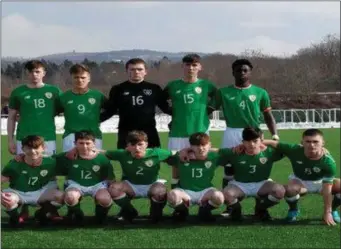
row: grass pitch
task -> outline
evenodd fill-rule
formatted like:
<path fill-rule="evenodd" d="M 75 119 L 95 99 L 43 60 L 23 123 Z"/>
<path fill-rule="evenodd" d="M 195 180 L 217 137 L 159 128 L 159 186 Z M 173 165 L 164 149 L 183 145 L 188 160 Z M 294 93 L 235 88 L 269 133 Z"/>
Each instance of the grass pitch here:
<path fill-rule="evenodd" d="M 1 248 L 8 248 L 340 248 L 340 225 L 333 227 L 328 227 L 322 223 L 323 204 L 322 197 L 317 195 L 311 195 L 302 198 L 300 202 L 301 215 L 299 221 L 294 224 L 286 224 L 283 220 L 287 211 L 287 204 L 283 201 L 269 211 L 275 220 L 269 224 L 257 223 L 248 219 L 242 223 L 234 223 L 220 218 L 216 223 L 207 225 L 198 222 L 195 217 L 197 206 L 190 209 L 191 216 L 185 224 L 173 224 L 169 218 L 157 225 L 150 224 L 145 218 L 149 211 L 148 201 L 142 199 L 133 201 L 141 216 L 134 224 L 127 224 L 110 218 L 110 225 L 103 227 L 96 226 L 91 223 L 94 210 L 93 201 L 88 197 L 83 199 L 82 207 L 87 217 L 87 227 L 68 227 L 60 225 L 46 227 L 42 228 L 33 224 L 28 224 L 19 229 L 12 229 L 7 226 L 7 214 L 2 210 Z M 340 163 L 340 129 L 324 129 L 327 147 L 334 157 L 339 167 Z M 274 180 L 284 184 L 291 172 L 291 167 L 287 158 L 275 164 L 271 176 Z M 288 142 L 299 143 L 302 130 L 284 130 L 279 132 L 282 140 Z M 7 151 L 7 137 L 2 135 L 1 158 L 2 167 L 11 157 Z M 116 145 L 116 134 L 105 134 L 103 143 L 105 149 L 114 149 Z M 244 213 L 252 214 L 254 203 L 254 199 L 246 199 L 242 203 Z M 212 141 L 214 146 L 219 147 L 222 137 L 222 132 L 211 132 Z M 163 165 L 160 175 L 169 182 L 171 178 L 169 166 Z M 214 181 L 215 186 L 220 188 L 223 170 L 218 168 Z M 160 133 L 163 147 L 167 148 L 167 133 Z M 121 177 L 120 166 L 113 162 L 116 176 Z M 114 204 L 109 215 L 114 216 L 119 210 Z M 168 218 L 173 209 L 166 206 L 164 213 Z M 58 136 L 58 149 L 61 150 L 61 136 Z M 225 206 L 213 212 L 217 215 L 222 212 Z M 66 214 L 66 208 L 59 209 L 61 214 Z M 340 167 L 336 176 L 340 176 Z M 31 208 L 32 216 L 35 208 Z M 8 187 L 4 183 L 3 188 Z"/>

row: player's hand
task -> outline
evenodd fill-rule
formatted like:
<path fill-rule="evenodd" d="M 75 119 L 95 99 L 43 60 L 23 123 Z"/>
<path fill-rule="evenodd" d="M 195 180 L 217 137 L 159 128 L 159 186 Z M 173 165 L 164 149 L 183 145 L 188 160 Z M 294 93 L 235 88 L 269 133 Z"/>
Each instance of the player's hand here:
<path fill-rule="evenodd" d="M 25 154 L 23 153 L 16 155 L 14 158 L 15 161 L 18 162 L 24 162 L 24 160 Z"/>
<path fill-rule="evenodd" d="M 1 195 L 1 204 L 8 209 L 9 208 L 12 206 L 13 206 L 12 199 L 10 198 L 11 194 L 9 193 L 2 192 Z"/>
<path fill-rule="evenodd" d="M 241 154 L 245 152 L 245 146 L 242 144 L 241 144 L 237 146 L 232 148 L 233 153 L 237 154 Z"/>
<path fill-rule="evenodd" d="M 192 159 L 195 159 L 195 156 L 193 152 L 190 148 L 184 148 L 186 149 L 182 149 L 179 153 L 179 157 L 182 162 L 187 162 Z"/>
<path fill-rule="evenodd" d="M 77 152 L 76 148 L 74 148 L 70 150 L 64 155 L 70 160 L 75 160 L 77 157 Z"/>
<path fill-rule="evenodd" d="M 333 218 L 331 212 L 325 212 L 323 218 L 324 222 L 329 226 L 333 226 L 337 224 L 335 223 Z"/>
<path fill-rule="evenodd" d="M 12 141 L 8 143 L 8 149 L 9 153 L 13 154 L 14 156 L 16 153 L 16 143 L 13 141 Z"/>

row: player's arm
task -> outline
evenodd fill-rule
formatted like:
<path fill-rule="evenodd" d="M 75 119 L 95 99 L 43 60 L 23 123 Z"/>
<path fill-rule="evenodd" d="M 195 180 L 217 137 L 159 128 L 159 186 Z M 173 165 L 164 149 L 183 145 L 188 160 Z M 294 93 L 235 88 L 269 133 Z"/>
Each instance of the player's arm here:
<path fill-rule="evenodd" d="M 167 90 L 163 91 L 159 85 L 156 85 L 156 91 L 157 97 L 156 95 L 157 101 L 157 105 L 165 114 L 172 115 L 172 108 L 169 101 L 169 94 Z"/>
<path fill-rule="evenodd" d="M 180 158 L 178 153 L 170 157 L 165 160 L 166 163 L 172 167 L 172 174 L 171 185 L 171 189 L 173 189 L 177 187 L 179 183 L 179 173 L 178 166 Z"/>
<path fill-rule="evenodd" d="M 16 145 L 14 139 L 14 133 L 16 125 L 16 119 L 18 112 L 16 109 L 9 108 L 9 114 L 7 120 L 7 127 L 8 145 L 9 151 L 11 154 L 15 154 L 16 152 Z"/>
<path fill-rule="evenodd" d="M 110 91 L 109 96 L 109 97 L 102 106 L 102 110 L 100 116 L 100 122 L 102 122 L 110 118 L 114 115 L 117 114 L 118 108 L 118 100 L 116 96 L 117 88 L 117 86 L 113 86 Z"/>
<path fill-rule="evenodd" d="M 324 176 L 322 181 L 323 183 L 321 192 L 323 197 L 324 203 L 324 213 L 323 218 L 324 216 L 324 222 L 328 225 L 336 225 L 334 221 L 331 212 L 332 214 L 332 200 L 333 202 L 332 191 L 333 183 L 336 173 L 336 164 L 334 159 L 329 155 L 326 156 L 327 161 L 325 166 L 323 170 Z"/>
<path fill-rule="evenodd" d="M 279 142 L 275 140 L 264 139 L 262 142 L 264 145 L 274 147 L 272 148 L 277 148 L 279 144 Z"/>
<path fill-rule="evenodd" d="M 127 151 L 123 149 L 118 149 L 116 150 L 108 150 L 104 152 L 104 154 L 109 160 L 118 161 L 120 160 L 125 153 L 127 153 Z"/>
<path fill-rule="evenodd" d="M 1 183 L 9 182 L 9 179 L 11 178 L 1 175 Z"/>
<path fill-rule="evenodd" d="M 207 105 L 207 114 L 209 115 L 215 111 L 216 109 L 216 96 L 218 92 L 218 89 L 212 84 L 210 84 L 209 87 L 208 98 L 209 96 L 209 101 Z"/>
<path fill-rule="evenodd" d="M 260 106 L 262 113 L 263 111 L 264 120 L 274 140 L 279 140 L 279 138 L 277 132 L 277 128 L 275 119 L 272 113 L 271 103 L 270 102 L 270 98 L 267 92 L 264 90 L 262 97 L 260 101 Z"/>
<path fill-rule="evenodd" d="M 56 108 L 56 114 L 54 115 L 58 115 L 64 112 L 64 109 L 62 105 L 62 101 L 61 98 L 63 93 L 60 88 L 57 88 L 57 95 L 55 101 L 56 105 L 55 110 Z"/>

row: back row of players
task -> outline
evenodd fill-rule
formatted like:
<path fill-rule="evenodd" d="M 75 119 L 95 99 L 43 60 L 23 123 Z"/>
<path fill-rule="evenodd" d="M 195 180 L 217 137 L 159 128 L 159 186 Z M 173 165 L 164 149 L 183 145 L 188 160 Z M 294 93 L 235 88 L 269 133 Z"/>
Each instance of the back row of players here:
<path fill-rule="evenodd" d="M 168 158 L 163 158 L 158 150 L 152 151 L 151 155 L 138 148 L 144 143 L 150 147 L 160 147 L 160 142 L 155 123 L 155 107 L 172 116 L 168 148 L 177 151 L 192 146 L 201 148 L 196 155 L 204 163 L 205 169 L 211 169 L 211 165 L 217 165 L 218 156 L 212 159 L 204 153 L 209 145 L 209 137 L 205 135 L 209 127 L 209 113 L 222 107 L 227 127 L 224 136 L 222 148 L 231 148 L 245 142 L 253 144 L 262 137 L 259 129 L 261 113 L 274 139 L 278 141 L 275 122 L 271 112 L 270 98 L 265 90 L 250 83 L 252 64 L 246 59 L 237 60 L 231 65 L 236 84 L 217 90 L 211 82 L 197 78 L 202 67 L 199 55 L 191 54 L 183 58 L 184 78 L 169 83 L 163 91 L 158 85 L 143 81 L 146 74 L 146 63 L 140 59 L 132 59 L 125 64 L 129 80 L 112 88 L 107 100 L 102 93 L 88 88 L 90 80 L 90 72 L 86 66 L 78 64 L 71 67 L 70 71 L 73 81 L 73 89 L 62 93 L 57 87 L 43 83 L 45 68 L 40 61 L 31 61 L 26 64 L 31 83 L 16 88 L 11 94 L 9 106 L 8 130 L 9 148 L 11 153 L 22 153 L 27 139 L 36 145 L 29 149 L 36 154 L 38 146 L 31 135 L 37 135 L 44 140 L 49 154 L 55 154 L 56 146 L 56 137 L 54 115 L 64 111 L 65 121 L 65 132 L 63 136 L 63 151 L 70 151 L 78 140 L 74 135 L 84 130 L 87 135 L 80 135 L 83 149 L 93 140 L 96 148 L 102 149 L 102 135 L 99 127 L 101 122 L 115 114 L 119 115 L 118 149 L 123 149 L 130 145 L 143 154 L 142 158 L 157 157 L 159 162 L 148 161 L 135 164 L 133 159 L 121 163 L 123 171 L 135 166 L 134 177 L 138 179 L 146 168 L 143 163 L 149 168 Z M 340 220 L 336 207 L 340 200 L 338 181 L 333 179 L 335 172 L 335 163 L 323 148 L 323 137 L 320 131 L 310 130 L 306 136 L 309 140 L 300 159 L 293 163 L 295 177 L 291 179 L 285 191 L 282 185 L 273 183 L 266 178 L 260 180 L 271 171 L 263 172 L 267 167 L 258 169 L 257 165 L 270 165 L 281 157 L 262 154 L 269 149 L 264 148 L 257 154 L 253 151 L 247 150 L 244 156 L 254 155 L 255 163 L 250 159 L 237 162 L 225 155 L 223 163 L 226 167 L 224 180 L 230 180 L 234 169 L 236 176 L 222 196 L 217 190 L 202 192 L 207 189 L 208 181 L 203 178 L 211 179 L 212 173 L 204 174 L 204 168 L 193 167 L 188 173 L 181 173 L 192 161 L 185 163 L 183 167 L 173 167 L 173 181 L 186 191 L 179 191 L 175 189 L 168 194 L 168 198 L 173 205 L 183 207 L 177 209 L 173 215 L 183 217 L 189 200 L 201 204 L 201 217 L 212 218 L 209 214 L 212 208 L 225 202 L 231 207 L 232 217 L 241 218 L 237 198 L 253 195 L 266 199 L 256 198 L 256 215 L 264 219 L 269 219 L 267 208 L 276 203 L 286 194 L 289 205 L 288 219 L 294 221 L 298 215 L 297 201 L 300 193 L 310 190 L 312 183 L 316 191 L 321 190 L 310 181 L 318 180 L 323 193 L 325 202 L 324 219 L 327 224 L 334 224 Z M 152 200 L 151 213 L 159 217 L 165 198 L 165 189 L 159 184 L 155 188 L 137 181 L 142 189 L 134 187 L 134 179 L 126 184 L 112 183 L 108 188 L 110 194 L 101 190 L 101 200 L 111 196 L 122 208 L 122 216 L 129 220 L 137 214 L 128 204 L 128 201 L 116 201 L 121 199 L 126 200 L 133 196 L 138 196 L 140 190 L 145 196 L 147 191 Z M 79 169 L 80 176 L 73 181 L 70 175 L 80 164 L 70 165 L 69 171 L 64 171 L 68 178 L 68 191 L 72 186 L 69 200 L 77 200 L 83 194 L 87 193 L 97 197 L 98 186 L 94 189 L 87 184 L 86 190 L 79 187 L 86 178 L 91 178 L 94 172 L 100 171 L 97 164 L 87 165 L 88 169 Z M 191 178 L 201 182 L 204 189 L 185 186 L 186 181 L 181 181 L 181 177 L 186 174 Z M 7 206 L 16 198 L 9 198 L 7 194 L 2 194 L 2 201 Z M 13 140 L 17 113 L 20 115 L 16 136 L 17 142 Z M 23 205 L 23 193 L 33 191 L 26 189 L 18 194 L 18 201 Z M 3 174 L 2 180 L 12 180 L 18 176 Z M 35 185 L 35 181 L 26 176 L 29 185 Z M 131 130 L 137 130 L 145 132 L 137 135 Z M 175 166 L 182 163 L 176 160 L 171 163 Z M 86 159 L 86 155 L 82 155 L 78 160 Z M 332 202 L 332 185 L 335 196 Z M 127 139 L 135 134 L 133 141 Z M 150 193 L 159 193 L 158 198 Z M 106 213 L 99 207 L 99 213 Z M 276 148 L 278 144 L 268 144 Z M 251 145 L 254 151 L 258 146 Z M 257 177 L 247 178 L 250 174 Z M 65 199 L 69 207 L 73 206 Z M 72 212 L 77 215 L 81 216 L 79 212 Z M 189 137 L 193 136 L 191 145 Z M 245 186 L 238 183 L 249 183 Z M 243 129 L 251 126 L 253 129 Z M 249 185 L 250 182 L 258 184 Z"/>

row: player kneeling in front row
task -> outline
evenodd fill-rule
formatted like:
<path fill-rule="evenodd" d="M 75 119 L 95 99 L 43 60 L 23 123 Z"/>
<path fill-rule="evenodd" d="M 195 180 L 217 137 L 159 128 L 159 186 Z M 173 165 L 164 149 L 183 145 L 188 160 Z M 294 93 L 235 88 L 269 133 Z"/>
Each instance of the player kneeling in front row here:
<path fill-rule="evenodd" d="M 196 204 L 200 206 L 198 215 L 201 220 L 206 221 L 214 221 L 211 211 L 224 203 L 224 197 L 222 193 L 213 187 L 212 181 L 216 168 L 219 166 L 220 154 L 213 152 L 209 152 L 211 147 L 210 138 L 207 134 L 199 132 L 191 135 L 189 139 L 190 145 L 190 150 L 194 152 L 195 160 L 190 160 L 186 162 L 182 162 L 178 154 L 171 157 L 168 161 L 169 164 L 178 169 L 179 179 L 178 187 L 172 190 L 168 194 L 168 201 L 170 206 L 174 207 L 175 211 L 173 214 L 174 219 L 178 221 L 184 221 L 188 215 L 188 209 L 190 205 Z"/>
<path fill-rule="evenodd" d="M 245 152 L 237 155 L 230 149 L 221 149 L 221 153 L 225 155 L 226 159 L 231 162 L 234 172 L 234 180 L 230 181 L 227 187 L 225 187 L 223 191 L 226 203 L 232 208 L 231 217 L 232 220 L 242 220 L 242 210 L 240 202 L 244 197 L 256 197 L 255 217 L 263 221 L 271 220 L 271 216 L 269 214 L 267 209 L 279 203 L 282 198 L 284 198 L 285 192 L 284 186 L 274 182 L 269 178 L 271 171 L 274 162 L 284 158 L 281 154 L 270 147 L 266 147 L 262 146 L 263 132 L 258 128 L 245 128 L 242 133 L 243 141 Z"/>
<path fill-rule="evenodd" d="M 324 140 L 322 131 L 315 129 L 309 129 L 304 132 L 302 138 L 302 145 L 282 143 L 277 141 L 267 140 L 262 141 L 264 144 L 272 146 L 289 158 L 291 162 L 293 171 L 294 174 L 289 177 L 289 181 L 286 187 L 286 194 L 285 198 L 289 206 L 289 209 L 287 219 L 290 223 L 296 221 L 299 214 L 298 201 L 301 195 L 309 193 L 321 193 L 324 200 L 324 213 L 323 218 L 325 223 L 329 225 L 335 225 L 335 222 L 340 224 L 340 217 L 337 209 L 340 205 L 341 201 L 340 197 L 340 178 L 335 178 L 336 170 L 336 164 L 334 159 L 324 148 Z"/>
<path fill-rule="evenodd" d="M 122 208 L 120 213 L 124 219 L 131 222 L 138 214 L 137 210 L 132 206 L 131 201 L 132 198 L 149 198 L 151 202 L 150 211 L 150 217 L 153 222 L 158 222 L 162 217 L 163 209 L 166 203 L 167 195 L 167 190 L 164 184 L 165 181 L 158 178 L 160 167 L 160 162 L 167 160 L 172 155 L 171 151 L 156 148 L 152 149 L 147 149 L 148 145 L 148 139 L 146 134 L 141 131 L 133 131 L 128 134 L 126 139 L 127 145 L 126 150 L 121 149 L 106 152 L 106 156 L 110 159 L 120 162 L 122 169 L 122 174 L 125 180 L 119 182 L 115 182 L 110 185 L 109 190 L 112 198 L 118 206 Z"/>
<path fill-rule="evenodd" d="M 55 211 L 55 206 L 60 207 L 63 203 L 63 193 L 57 189 L 53 181 L 56 175 L 57 168 L 55 159 L 50 157 L 44 157 L 43 153 L 45 149 L 44 139 L 42 137 L 33 135 L 25 137 L 22 141 L 22 149 L 24 153 L 23 160 L 21 163 L 13 159 L 6 165 L 2 171 L 1 178 L 1 182 L 9 182 L 9 188 L 3 190 L 1 194 L 1 202 L 10 217 L 9 221 L 11 225 L 17 225 L 23 221 L 19 219 L 18 207 L 22 205 L 29 205 L 40 206 L 41 208 L 36 211 L 35 216 L 43 225 L 48 221 L 47 214 Z"/>
<path fill-rule="evenodd" d="M 95 214 L 96 218 L 99 224 L 105 222 L 108 212 L 112 204 L 112 200 L 107 188 L 108 184 L 112 181 L 114 177 L 113 168 L 110 162 L 105 155 L 98 153 L 95 148 L 95 137 L 90 131 L 81 131 L 75 133 L 75 140 L 76 158 L 72 160 L 68 159 L 63 152 L 57 156 L 58 168 L 59 166 L 61 174 L 67 177 L 68 186 L 65 190 L 65 203 L 68 207 L 68 215 L 71 220 L 75 219 L 78 222 L 83 222 L 84 214 L 80 207 L 80 201 L 83 196 L 92 196 L 96 201 Z"/>

